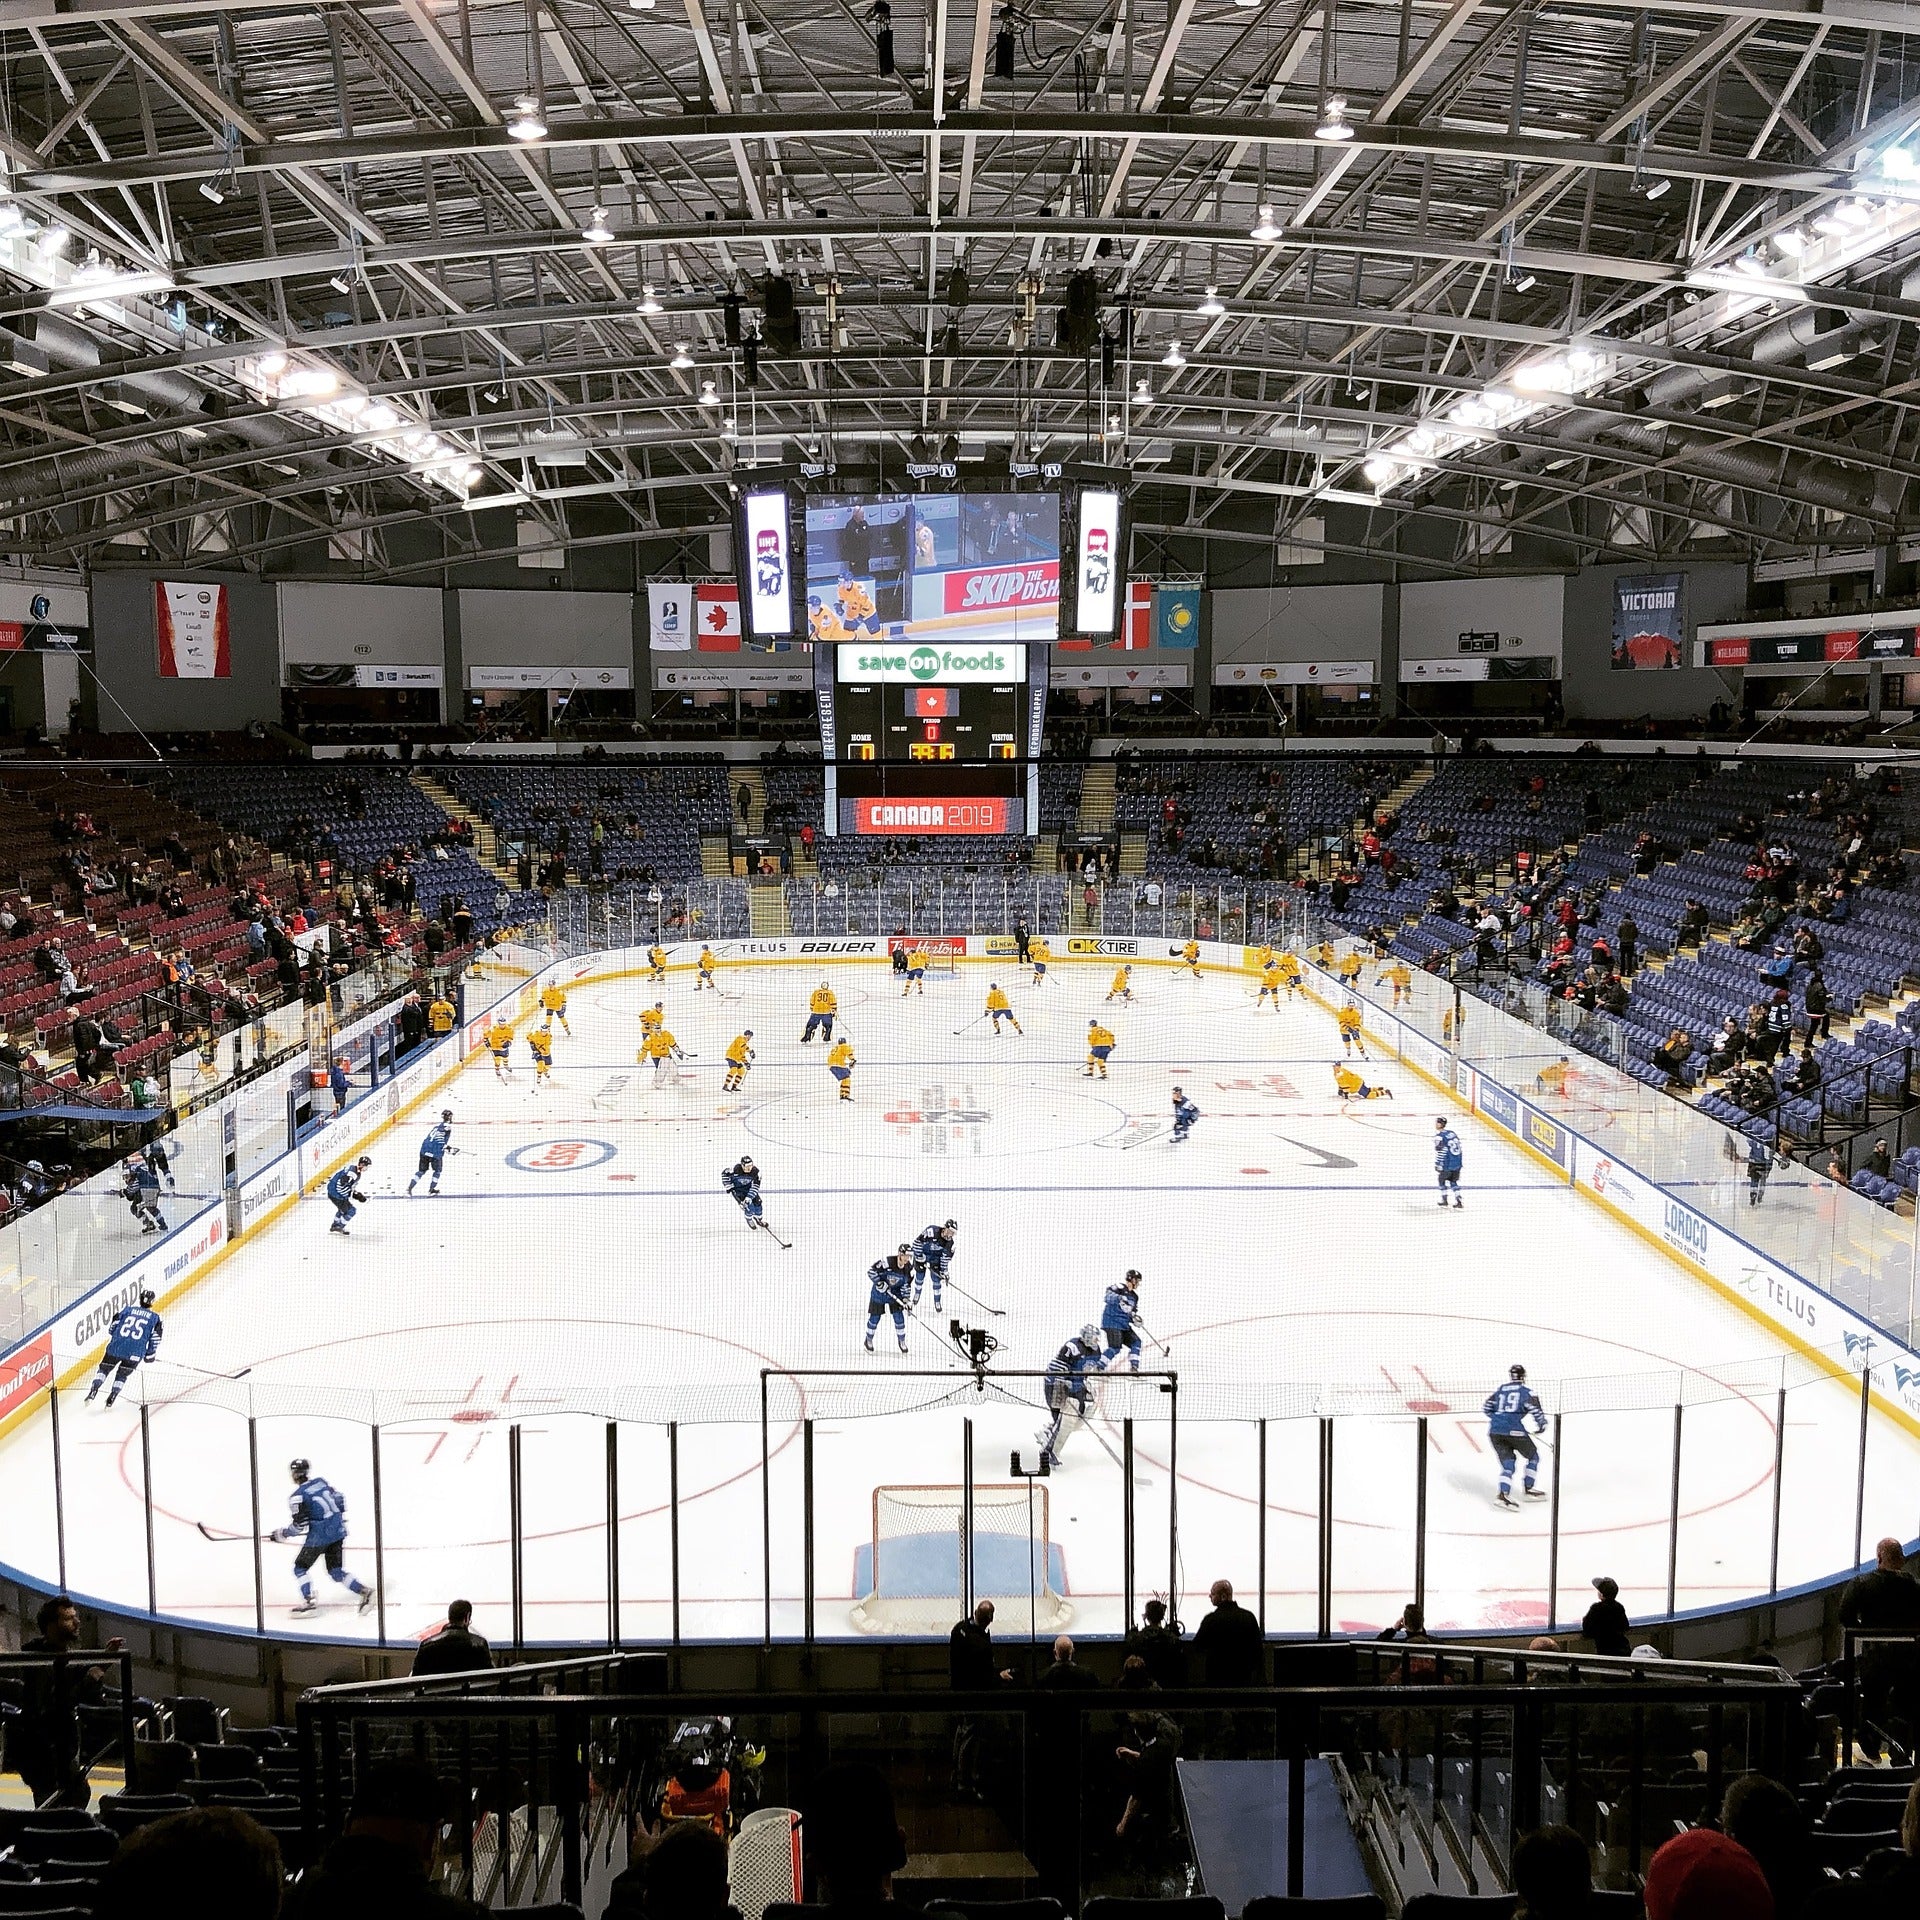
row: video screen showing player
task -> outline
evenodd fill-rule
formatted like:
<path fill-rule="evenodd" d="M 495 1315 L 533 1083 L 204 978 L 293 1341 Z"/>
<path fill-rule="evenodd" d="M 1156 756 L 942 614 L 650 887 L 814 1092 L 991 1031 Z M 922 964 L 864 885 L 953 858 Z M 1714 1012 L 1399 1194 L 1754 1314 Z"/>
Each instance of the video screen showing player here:
<path fill-rule="evenodd" d="M 1061 509 L 1056 494 L 994 493 L 810 500 L 806 510 L 808 636 L 823 643 L 976 641 L 1045 642 L 1058 638 Z"/>

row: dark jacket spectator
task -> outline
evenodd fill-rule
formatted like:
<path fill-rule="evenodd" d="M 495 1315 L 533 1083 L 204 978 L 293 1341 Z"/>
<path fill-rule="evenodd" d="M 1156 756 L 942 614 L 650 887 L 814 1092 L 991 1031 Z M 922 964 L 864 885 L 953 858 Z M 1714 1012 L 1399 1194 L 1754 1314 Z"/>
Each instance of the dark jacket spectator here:
<path fill-rule="evenodd" d="M 1136 1656 L 1142 1660 L 1152 1681 L 1163 1688 L 1176 1688 L 1186 1684 L 1187 1668 L 1186 1647 L 1178 1628 L 1166 1624 L 1166 1604 L 1156 1599 L 1144 1604 L 1142 1625 L 1128 1631 L 1123 1648 L 1123 1659 Z"/>
<path fill-rule="evenodd" d="M 1578 1920 L 1587 1913 L 1591 1882 L 1591 1864 L 1585 1840 L 1574 1830 L 1561 1824 L 1533 1830 L 1518 1841 L 1512 1856 L 1513 1890 L 1519 1899 L 1512 1920 Z"/>
<path fill-rule="evenodd" d="M 802 1836 L 823 1906 L 827 1915 L 857 1915 L 885 1907 L 893 1901 L 893 1876 L 904 1868 L 907 1856 L 904 1833 L 898 1822 L 891 1786 L 879 1769 L 869 1764 L 849 1763 L 828 1768 L 818 1779 L 812 1803 L 803 1810 Z"/>
<path fill-rule="evenodd" d="M 110 1700 L 106 1668 L 74 1662 L 61 1672 L 48 1665 L 27 1675 L 22 1711 L 7 1729 L 7 1762 L 33 1793 L 35 1804 L 85 1806 L 91 1793 L 80 1763 L 79 1730 L 74 1708 L 84 1705 L 106 1705 Z M 82 1653 L 80 1616 L 73 1601 L 62 1594 L 44 1601 L 37 1613 L 38 1634 L 21 1645 L 24 1653 Z M 117 1655 L 125 1644 L 118 1637 L 107 1642 L 104 1652 Z M 22 1204 L 29 1204 L 22 1182 Z"/>
<path fill-rule="evenodd" d="M 1824 1877 L 1811 1858 L 1807 1816 L 1792 1792 L 1781 1783 L 1761 1774 L 1746 1774 L 1734 1782 L 1725 1793 L 1719 1821 L 1720 1830 L 1746 1848 L 1756 1859 L 1773 1895 L 1776 1920 L 1802 1920 L 1821 1891 Z"/>
<path fill-rule="evenodd" d="M 606 1911 L 609 1920 L 695 1920 L 726 1920 L 729 1911 L 728 1844 L 706 1821 L 673 1822 L 652 1845 L 634 1853 L 629 1866 L 612 1882 Z"/>
<path fill-rule="evenodd" d="M 91 1904 L 94 1920 L 161 1920 L 162 1915 L 219 1914 L 222 1920 L 274 1920 L 281 1907 L 283 1868 L 278 1842 L 264 1827 L 237 1807 L 212 1806 L 170 1815 L 127 1835 L 103 1873 Z"/>
<path fill-rule="evenodd" d="M 950 1633 L 949 1667 L 951 1688 L 958 1692 L 987 1691 L 1012 1678 L 1011 1669 L 996 1669 L 990 1630 L 995 1611 L 992 1601 L 982 1601 L 976 1607 L 972 1616 L 957 1623 Z"/>
<path fill-rule="evenodd" d="M 489 1670 L 492 1663 L 488 1640 L 471 1631 L 472 1606 L 466 1600 L 456 1600 L 448 1606 L 446 1625 L 421 1644 L 412 1667 L 413 1676 Z"/>
<path fill-rule="evenodd" d="M 1100 1682 L 1097 1676 L 1076 1663 L 1074 1643 L 1069 1636 L 1062 1634 L 1053 1643 L 1052 1662 L 1036 1681 L 1037 1686 L 1054 1690 L 1079 1690 L 1098 1689 Z"/>
<path fill-rule="evenodd" d="M 343 1834 L 289 1892 L 282 1910 L 287 1920 L 337 1920 L 345 1913 L 357 1920 L 486 1920 L 486 1910 L 469 1900 L 439 1890 L 431 1880 L 441 1826 L 451 1810 L 438 1778 L 419 1761 L 387 1761 L 368 1767 L 358 1779 Z"/>
<path fill-rule="evenodd" d="M 1908 1564 L 1900 1541 L 1887 1537 L 1876 1544 L 1876 1568 L 1850 1582 L 1841 1599 L 1840 1616 L 1843 1625 L 1862 1628 L 1920 1627 L 1920 1586 L 1906 1570 Z"/>
<path fill-rule="evenodd" d="M 1217 1580 L 1209 1591 L 1213 1610 L 1200 1622 L 1191 1645 L 1201 1684 L 1211 1687 L 1253 1686 L 1264 1682 L 1264 1642 L 1257 1617 L 1234 1602 L 1231 1582 Z"/>
<path fill-rule="evenodd" d="M 1631 1651 L 1629 1616 L 1619 1602 L 1617 1582 L 1602 1575 L 1591 1582 L 1600 1596 L 1587 1610 L 1582 1622 L 1582 1632 L 1593 1644 L 1596 1653 L 1608 1656 L 1626 1657 Z"/>

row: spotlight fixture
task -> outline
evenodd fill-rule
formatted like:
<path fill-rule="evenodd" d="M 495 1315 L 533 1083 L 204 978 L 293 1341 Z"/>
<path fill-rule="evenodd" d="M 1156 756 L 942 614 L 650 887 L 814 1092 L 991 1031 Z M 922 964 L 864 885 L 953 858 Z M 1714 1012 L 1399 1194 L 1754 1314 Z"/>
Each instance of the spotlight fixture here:
<path fill-rule="evenodd" d="M 1186 357 L 1177 338 L 1169 343 L 1160 363 L 1163 367 L 1176 371 L 1186 365 Z"/>
<path fill-rule="evenodd" d="M 721 402 L 715 381 L 709 379 L 703 381 L 698 402 L 703 408 L 717 408 Z"/>
<path fill-rule="evenodd" d="M 670 365 L 673 369 L 682 371 L 690 369 L 696 364 L 685 341 L 676 344 L 676 349 L 670 361 Z"/>
<path fill-rule="evenodd" d="M 1789 258 L 1798 259 L 1806 252 L 1810 244 L 1810 238 L 1804 229 L 1794 227 L 1780 231 L 1773 236 L 1773 245 L 1783 255 Z"/>
<path fill-rule="evenodd" d="M 1537 284 L 1537 276 L 1529 271 L 1522 270 L 1510 278 L 1509 284 L 1515 292 L 1523 293 L 1529 290 Z"/>
<path fill-rule="evenodd" d="M 351 282 L 348 274 L 343 271 L 335 273 L 329 277 L 328 284 L 333 290 L 344 295 L 351 291 Z"/>
<path fill-rule="evenodd" d="M 644 12 L 653 10 L 657 0 L 628 0 L 631 10 Z"/>
<path fill-rule="evenodd" d="M 1642 189 L 1644 196 L 1650 203 L 1657 201 L 1671 190 L 1672 182 L 1670 178 L 1660 177 L 1646 183 Z"/>
<path fill-rule="evenodd" d="M 642 291 L 642 298 L 636 309 L 636 313 L 641 316 L 654 316 L 660 314 L 663 310 L 661 303 L 657 300 L 654 283 L 644 283 Z"/>
<path fill-rule="evenodd" d="M 587 224 L 582 228 L 582 238 L 589 246 L 604 246 L 613 239 L 613 231 L 608 222 L 604 207 L 596 205 Z"/>
<path fill-rule="evenodd" d="M 1331 142 L 1343 142 L 1353 138 L 1354 130 L 1348 118 L 1348 104 L 1344 96 L 1332 95 L 1324 102 L 1315 132 L 1316 139 Z"/>
<path fill-rule="evenodd" d="M 1271 242 L 1278 239 L 1281 231 L 1274 217 L 1274 206 L 1270 203 L 1261 203 L 1258 208 L 1256 221 L 1250 231 L 1251 238 L 1260 242 Z"/>
<path fill-rule="evenodd" d="M 1138 380 L 1132 398 L 1133 404 L 1143 408 L 1152 405 L 1153 395 L 1148 378 L 1142 374 Z"/>
<path fill-rule="evenodd" d="M 1016 32 L 1013 8 L 1009 5 L 1002 9 L 994 41 L 994 66 L 996 79 L 1009 80 L 1015 78 Z"/>
<path fill-rule="evenodd" d="M 514 102 L 515 114 L 506 122 L 506 130 L 510 137 L 520 142 L 533 142 L 545 138 L 548 130 L 536 97 L 530 93 L 519 96 Z"/>
<path fill-rule="evenodd" d="M 883 77 L 892 75 L 895 70 L 894 37 L 891 21 L 891 9 L 888 0 L 875 0 L 872 15 L 876 30 L 877 73 Z"/>
<path fill-rule="evenodd" d="M 1223 316 L 1226 310 L 1218 295 L 1217 287 L 1209 285 L 1206 289 L 1205 297 L 1196 309 L 1199 316 L 1211 319 Z"/>
<path fill-rule="evenodd" d="M 200 183 L 198 191 L 202 197 L 215 207 L 224 203 L 226 195 L 219 183 L 213 180 L 207 180 Z"/>
<path fill-rule="evenodd" d="M 265 378 L 273 379 L 284 373 L 289 364 L 288 356 L 282 352 L 270 351 L 258 357 L 255 363 L 256 371 Z"/>

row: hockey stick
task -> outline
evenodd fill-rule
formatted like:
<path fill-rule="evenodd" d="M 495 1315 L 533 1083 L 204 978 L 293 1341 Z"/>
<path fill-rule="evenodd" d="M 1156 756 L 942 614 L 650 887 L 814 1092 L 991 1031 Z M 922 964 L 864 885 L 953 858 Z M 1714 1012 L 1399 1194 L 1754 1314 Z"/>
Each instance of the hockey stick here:
<path fill-rule="evenodd" d="M 760 1224 L 762 1229 L 784 1250 L 792 1250 L 792 1243 L 783 1240 L 769 1224 L 762 1220 Z"/>
<path fill-rule="evenodd" d="M 1136 1321 L 1140 1328 L 1159 1349 L 1163 1356 L 1168 1355 L 1170 1351 L 1169 1343 L 1162 1339 L 1149 1328 L 1144 1321 L 1136 1315 Z"/>
<path fill-rule="evenodd" d="M 947 1278 L 943 1283 L 945 1290 L 952 1291 L 984 1312 L 994 1317 L 1006 1317 L 1005 1310 L 989 1305 Z"/>
<path fill-rule="evenodd" d="M 256 1536 L 249 1533 L 218 1530 L 211 1528 L 203 1521 L 195 1521 L 196 1528 L 205 1539 L 217 1543 L 232 1543 L 253 1540 Z M 257 1537 L 264 1542 L 271 1539 L 271 1534 L 264 1534 Z"/>
<path fill-rule="evenodd" d="M 961 1028 L 953 1030 L 953 1036 L 958 1037 L 989 1017 L 985 1012 L 966 1023 Z"/>
<path fill-rule="evenodd" d="M 236 1381 L 249 1375 L 253 1370 L 251 1364 L 234 1373 L 221 1373 L 170 1360 L 161 1364 L 196 1373 L 208 1379 L 228 1381 Z"/>
<path fill-rule="evenodd" d="M 1115 1464 L 1124 1470 L 1126 1464 L 1123 1455 L 1114 1447 L 1100 1427 L 1091 1419 L 1083 1416 L 1082 1423 L 1093 1435 L 1096 1441 Z M 1133 1476 L 1135 1487 L 1150 1487 L 1155 1484 L 1152 1477 L 1142 1472 L 1136 1463 Z"/>

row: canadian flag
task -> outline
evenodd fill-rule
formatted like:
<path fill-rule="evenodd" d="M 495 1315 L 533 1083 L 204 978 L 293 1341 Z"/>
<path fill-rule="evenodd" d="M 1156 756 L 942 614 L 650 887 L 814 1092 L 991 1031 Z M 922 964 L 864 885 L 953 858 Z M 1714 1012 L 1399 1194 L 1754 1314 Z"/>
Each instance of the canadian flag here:
<path fill-rule="evenodd" d="M 1133 580 L 1128 582 L 1126 592 L 1125 615 L 1120 644 L 1124 650 L 1142 650 L 1150 648 L 1152 641 L 1155 587 L 1152 581 Z"/>
<path fill-rule="evenodd" d="M 697 649 L 702 652 L 737 652 L 741 650 L 741 620 L 737 585 L 730 583 L 704 583 L 695 585 L 694 594 Z"/>

